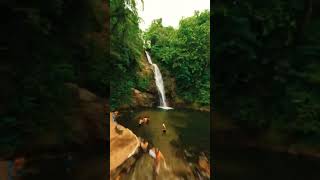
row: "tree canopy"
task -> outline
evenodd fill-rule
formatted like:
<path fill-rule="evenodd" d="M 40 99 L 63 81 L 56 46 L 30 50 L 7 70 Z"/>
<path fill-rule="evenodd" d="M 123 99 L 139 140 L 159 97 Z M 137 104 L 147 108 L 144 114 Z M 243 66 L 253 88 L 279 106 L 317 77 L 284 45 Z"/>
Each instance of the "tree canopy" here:
<path fill-rule="evenodd" d="M 135 0 L 110 0 L 110 12 L 111 18 L 110 22 L 111 32 L 111 47 L 110 51 L 111 57 L 110 66 L 112 70 L 110 76 L 111 79 L 110 84 L 110 91 L 111 96 L 110 101 L 111 108 L 115 108 L 127 103 L 130 103 L 131 93 L 131 88 L 135 87 L 138 81 L 136 76 L 136 72 L 138 67 L 138 62 L 141 58 L 141 54 L 143 51 L 143 42 L 141 36 L 141 31 L 139 28 L 139 21 L 140 19 L 137 12 Z"/>
<path fill-rule="evenodd" d="M 207 106 L 210 102 L 210 14 L 208 10 L 203 12 L 197 12 L 192 16 L 181 20 L 178 29 L 174 29 L 173 27 L 163 27 L 161 18 L 154 20 L 144 35 L 145 40 L 150 42 L 151 47 L 150 47 L 152 58 L 164 68 L 170 72 L 170 75 L 176 79 L 177 91 L 178 96 L 188 102 L 196 102 Z"/>

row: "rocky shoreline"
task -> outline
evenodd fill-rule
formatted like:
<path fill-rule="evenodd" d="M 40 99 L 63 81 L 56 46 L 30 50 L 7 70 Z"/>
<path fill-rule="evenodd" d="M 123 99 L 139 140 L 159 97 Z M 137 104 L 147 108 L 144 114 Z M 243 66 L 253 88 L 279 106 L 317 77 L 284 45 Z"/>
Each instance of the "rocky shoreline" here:
<path fill-rule="evenodd" d="M 116 128 L 116 124 L 112 121 L 110 116 L 110 178 L 114 174 L 116 169 L 134 154 L 138 148 L 139 146 L 139 141 L 136 135 L 130 130 L 120 125 L 117 125 L 118 127 Z"/>
<path fill-rule="evenodd" d="M 158 103 L 158 101 L 157 103 L 158 97 L 153 94 L 149 92 L 144 92 L 137 89 L 132 88 L 132 100 L 130 104 L 125 104 L 118 108 L 120 110 L 132 109 L 137 108 L 149 108 L 156 107 Z M 205 112 L 210 112 L 210 106 L 202 106 L 196 103 L 187 103 L 181 100 L 174 100 L 168 99 L 168 105 L 171 107 L 182 109 L 187 109 Z"/>

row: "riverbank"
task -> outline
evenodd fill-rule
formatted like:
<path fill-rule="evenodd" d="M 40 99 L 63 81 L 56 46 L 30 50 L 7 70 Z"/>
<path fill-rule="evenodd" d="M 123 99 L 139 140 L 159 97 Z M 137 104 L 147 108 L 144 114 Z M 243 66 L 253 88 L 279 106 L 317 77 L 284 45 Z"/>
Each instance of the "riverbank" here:
<path fill-rule="evenodd" d="M 195 110 L 205 112 L 210 112 L 210 105 L 204 106 L 194 102 L 195 103 L 188 103 L 178 98 L 176 98 L 171 102 L 173 106 L 173 107 L 177 108 Z"/>
<path fill-rule="evenodd" d="M 236 125 L 227 117 L 220 114 L 216 112 L 213 112 L 214 124 L 213 128 L 214 134 L 213 139 L 215 146 L 224 145 L 234 145 L 242 147 L 247 147 L 276 152 L 286 153 L 291 155 L 302 156 L 313 158 L 320 158 L 320 144 L 312 143 L 307 143 L 303 140 L 299 140 L 286 134 L 277 131 L 271 130 L 265 130 L 264 132 L 256 133 L 251 133 L 247 132 Z"/>

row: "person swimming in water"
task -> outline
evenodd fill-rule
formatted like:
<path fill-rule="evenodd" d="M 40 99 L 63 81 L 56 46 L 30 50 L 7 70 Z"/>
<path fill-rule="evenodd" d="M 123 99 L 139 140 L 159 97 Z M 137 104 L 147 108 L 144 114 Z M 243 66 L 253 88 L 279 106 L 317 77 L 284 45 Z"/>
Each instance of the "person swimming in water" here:
<path fill-rule="evenodd" d="M 145 123 L 144 122 L 143 118 L 140 118 L 139 121 L 139 126 L 141 126 Z"/>
<path fill-rule="evenodd" d="M 150 118 L 146 116 L 146 117 L 143 118 L 144 122 L 144 123 L 148 124 L 150 119 Z"/>

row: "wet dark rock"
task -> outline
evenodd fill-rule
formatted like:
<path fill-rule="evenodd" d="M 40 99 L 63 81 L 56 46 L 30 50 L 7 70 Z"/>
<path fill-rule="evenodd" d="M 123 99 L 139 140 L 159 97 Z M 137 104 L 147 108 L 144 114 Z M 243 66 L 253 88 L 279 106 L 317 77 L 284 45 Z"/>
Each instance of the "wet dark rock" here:
<path fill-rule="evenodd" d="M 133 88 L 132 91 L 132 101 L 131 106 L 136 107 L 152 107 L 154 105 L 155 99 L 156 99 L 154 95 L 146 92 L 143 92 Z"/>

